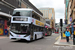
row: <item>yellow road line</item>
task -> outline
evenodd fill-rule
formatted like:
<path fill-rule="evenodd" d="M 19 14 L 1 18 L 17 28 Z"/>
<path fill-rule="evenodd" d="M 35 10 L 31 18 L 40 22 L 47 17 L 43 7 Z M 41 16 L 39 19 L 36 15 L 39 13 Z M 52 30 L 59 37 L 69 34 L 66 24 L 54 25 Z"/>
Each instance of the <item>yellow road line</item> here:
<path fill-rule="evenodd" d="M 56 40 L 62 35 L 60 35 L 54 40 Z"/>

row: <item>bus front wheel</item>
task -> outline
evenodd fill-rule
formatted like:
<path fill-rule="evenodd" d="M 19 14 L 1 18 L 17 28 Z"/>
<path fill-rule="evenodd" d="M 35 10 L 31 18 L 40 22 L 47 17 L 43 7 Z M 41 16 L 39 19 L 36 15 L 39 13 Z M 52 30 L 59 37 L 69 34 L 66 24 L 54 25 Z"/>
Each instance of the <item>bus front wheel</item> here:
<path fill-rule="evenodd" d="M 35 40 L 37 40 L 37 35 L 35 35 Z"/>

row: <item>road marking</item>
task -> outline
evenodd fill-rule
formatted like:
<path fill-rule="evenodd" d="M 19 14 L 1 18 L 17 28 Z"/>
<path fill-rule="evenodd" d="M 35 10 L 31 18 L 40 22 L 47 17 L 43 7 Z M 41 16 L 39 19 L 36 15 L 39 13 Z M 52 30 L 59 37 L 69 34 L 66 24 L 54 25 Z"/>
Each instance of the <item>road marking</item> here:
<path fill-rule="evenodd" d="M 48 40 L 52 40 L 50 39 L 45 39 Z"/>
<path fill-rule="evenodd" d="M 57 50 L 59 50 L 60 47 L 58 47 Z"/>
<path fill-rule="evenodd" d="M 57 39 L 62 35 L 60 35 L 56 38 L 55 39 L 55 40 L 59 40 Z"/>

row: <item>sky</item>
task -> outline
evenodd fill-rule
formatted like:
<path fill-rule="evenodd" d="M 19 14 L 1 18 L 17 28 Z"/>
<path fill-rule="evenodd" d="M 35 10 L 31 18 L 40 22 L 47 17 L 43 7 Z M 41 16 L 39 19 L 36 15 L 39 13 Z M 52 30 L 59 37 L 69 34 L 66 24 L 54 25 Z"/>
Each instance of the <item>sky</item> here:
<path fill-rule="evenodd" d="M 64 23 L 65 13 L 65 7 L 64 0 L 29 0 L 35 7 L 39 9 L 40 8 L 46 8 L 44 7 L 50 8 L 54 8 L 55 12 L 55 23 L 59 23 L 60 22 L 60 18 L 61 20 L 62 18 Z"/>

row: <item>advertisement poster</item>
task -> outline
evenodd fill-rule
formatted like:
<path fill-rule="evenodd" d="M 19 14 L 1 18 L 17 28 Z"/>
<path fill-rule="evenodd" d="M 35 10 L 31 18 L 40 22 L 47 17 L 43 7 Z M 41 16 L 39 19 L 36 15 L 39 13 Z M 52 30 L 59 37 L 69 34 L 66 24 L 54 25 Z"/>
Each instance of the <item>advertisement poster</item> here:
<path fill-rule="evenodd" d="M 0 35 L 3 35 L 3 31 L 4 25 L 4 20 L 0 19 Z"/>

